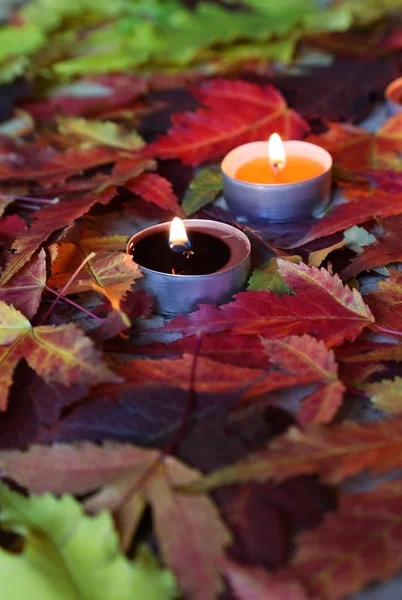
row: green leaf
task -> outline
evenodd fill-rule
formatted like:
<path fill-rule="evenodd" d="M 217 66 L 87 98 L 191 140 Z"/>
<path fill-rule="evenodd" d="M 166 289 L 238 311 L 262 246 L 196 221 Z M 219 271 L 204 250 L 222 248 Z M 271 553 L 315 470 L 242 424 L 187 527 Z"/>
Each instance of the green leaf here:
<path fill-rule="evenodd" d="M 286 283 L 279 271 L 276 258 L 271 258 L 260 267 L 254 270 L 249 280 L 247 290 L 252 291 L 272 291 L 279 295 L 286 295 L 284 294 L 296 295 L 296 292 L 290 287 Z M 286 257 L 286 259 L 297 264 L 302 260 L 297 256 L 292 257 Z"/>
<path fill-rule="evenodd" d="M 0 61 L 3 61 L 7 58 L 15 56 L 20 57 L 23 55 L 30 54 L 40 48 L 45 42 L 45 38 L 40 29 L 33 25 L 28 24 L 21 27 L 6 26 L 0 27 Z"/>
<path fill-rule="evenodd" d="M 34 24 L 43 31 L 47 32 L 52 31 L 60 27 L 65 19 L 70 19 L 74 17 L 82 17 L 83 14 L 90 13 L 107 17 L 117 16 L 122 10 L 124 6 L 124 0 L 93 0 L 35 0 L 28 2 L 21 12 L 24 21 Z"/>
<path fill-rule="evenodd" d="M 353 15 L 351 10 L 346 6 L 341 4 L 325 11 L 319 10 L 307 16 L 303 19 L 303 29 L 310 33 L 318 33 L 340 31 L 340 32 L 345 31 L 353 25 Z"/>
<path fill-rule="evenodd" d="M 359 254 L 359 253 L 363 252 L 363 247 L 371 244 L 376 241 L 376 237 L 367 231 L 367 230 L 360 226 L 352 226 L 344 231 L 344 238 L 346 247 L 350 249 Z"/>
<path fill-rule="evenodd" d="M 25 537 L 24 549 L 20 555 L 12 555 L 3 550 L 0 553 L 0 569 L 5 575 L 2 579 L 2 594 L 11 600 L 25 600 L 28 588 L 30 597 L 34 600 L 112 600 L 168 600 L 177 597 L 177 588 L 171 571 L 159 569 L 147 551 L 142 551 L 133 563 L 120 553 L 118 539 L 113 527 L 113 522 L 109 513 L 104 512 L 95 517 L 86 516 L 80 504 L 70 495 L 57 499 L 49 494 L 27 498 L 9 490 L 5 485 L 0 484 L 0 519 L 4 527 Z"/>
<path fill-rule="evenodd" d="M 128 134 L 123 127 L 111 121 L 106 121 L 88 120 L 84 118 L 80 118 L 60 116 L 58 120 L 59 129 L 61 133 L 73 136 L 83 140 L 85 147 L 89 147 L 97 145 L 104 145 L 129 150 L 139 150 L 144 146 L 144 142 L 137 132 L 133 131 Z"/>
<path fill-rule="evenodd" d="M 222 190 L 222 176 L 220 168 L 221 167 L 216 166 L 204 168 L 198 172 L 190 184 L 183 199 L 182 207 L 186 215 L 190 215 L 199 210 L 216 199 Z"/>

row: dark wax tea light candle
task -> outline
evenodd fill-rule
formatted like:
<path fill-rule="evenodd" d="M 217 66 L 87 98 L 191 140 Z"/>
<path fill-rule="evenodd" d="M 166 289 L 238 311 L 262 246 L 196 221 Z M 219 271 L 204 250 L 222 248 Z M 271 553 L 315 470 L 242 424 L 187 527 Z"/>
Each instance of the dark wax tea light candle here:
<path fill-rule="evenodd" d="M 127 247 L 127 251 L 139 266 L 143 275 L 136 283 L 136 289 L 141 288 L 154 298 L 156 312 L 169 315 L 188 312 L 196 309 L 199 304 L 204 303 L 217 304 L 229 301 L 233 295 L 243 287 L 248 275 L 250 264 L 250 243 L 247 237 L 239 230 L 227 224 L 206 220 L 187 220 L 183 222 L 175 217 L 172 223 L 163 223 L 142 231 L 131 238 Z"/>
<path fill-rule="evenodd" d="M 198 231 L 189 232 L 190 245 L 188 250 L 183 247 L 178 251 L 169 246 L 169 231 L 160 231 L 140 240 L 133 250 L 133 257 L 136 263 L 143 267 L 164 273 L 190 275 L 202 275 L 214 273 L 226 265 L 230 257 L 230 250 L 228 245 L 223 241 L 211 235 Z"/>

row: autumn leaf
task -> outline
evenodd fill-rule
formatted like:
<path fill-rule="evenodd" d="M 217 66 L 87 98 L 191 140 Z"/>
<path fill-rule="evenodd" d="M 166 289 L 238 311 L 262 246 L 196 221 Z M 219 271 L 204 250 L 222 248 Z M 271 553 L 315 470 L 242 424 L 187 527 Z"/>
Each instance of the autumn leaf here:
<path fill-rule="evenodd" d="M 122 73 L 109 74 L 83 78 L 78 81 L 51 89 L 49 93 L 38 100 L 27 100 L 20 105 L 33 116 L 35 120 L 49 121 L 59 113 L 69 116 L 93 116 L 108 108 L 112 109 L 128 104 L 147 91 L 148 83 L 144 78 Z"/>
<path fill-rule="evenodd" d="M 272 292 L 248 292 L 236 294 L 234 302 L 218 307 L 203 304 L 199 310 L 187 316 L 178 316 L 164 326 L 164 333 L 178 332 L 185 336 L 193 335 L 199 332 L 206 334 L 215 333 L 230 329 L 232 334 L 261 335 L 272 339 L 284 337 L 288 335 L 301 335 L 309 333 L 323 339 L 330 345 L 336 345 L 346 339 L 353 340 L 365 325 L 369 325 L 373 319 L 368 308 L 357 291 L 344 286 L 337 275 L 332 277 L 325 269 L 310 268 L 302 263 L 298 265 L 282 259 L 277 259 L 280 274 L 288 284 L 297 294 L 280 296 Z"/>
<path fill-rule="evenodd" d="M 183 590 L 188 598 L 196 600 L 210 600 L 217 597 L 223 590 L 223 584 L 219 575 L 220 571 L 219 562 L 223 554 L 222 549 L 230 543 L 230 534 L 220 520 L 217 509 L 208 498 L 201 496 L 191 498 L 187 496 L 177 494 L 173 487 L 188 485 L 197 478 L 197 472 L 187 467 L 175 459 L 169 458 L 166 462 L 159 477 L 153 477 L 145 487 L 145 494 L 152 507 L 156 533 L 166 565 L 176 573 Z"/>
<path fill-rule="evenodd" d="M 25 221 L 17 214 L 13 214 L 2 218 L 0 218 L 0 246 L 4 246 L 7 248 L 12 248 L 16 238 L 20 235 L 25 233 L 27 229 Z"/>
<path fill-rule="evenodd" d="M 92 385 L 103 382 L 120 380 L 102 362 L 100 353 L 75 325 L 71 324 L 58 326 L 40 326 L 33 328 L 28 320 L 17 310 L 4 302 L 0 302 L 0 345 L 1 349 L 0 362 L 0 379 L 2 383 L 0 399 L 0 409 L 5 410 L 7 403 L 8 390 L 11 383 L 14 370 L 21 358 L 25 358 L 29 365 L 47 382 L 55 381 L 67 385 L 84 383 Z"/>
<path fill-rule="evenodd" d="M 120 444 L 109 442 L 99 446 L 84 442 L 72 445 L 60 444 L 49 446 L 31 446 L 28 452 L 12 451 L 0 451 L 0 465 L 8 477 L 35 494 L 41 494 L 47 491 L 57 495 L 68 493 L 76 495 L 81 495 L 93 492 L 120 477 L 136 470 L 143 470 L 149 467 L 157 457 L 157 452 L 137 448 L 128 444 Z"/>
<path fill-rule="evenodd" d="M 172 189 L 171 183 L 166 179 L 155 173 L 144 173 L 133 179 L 125 182 L 124 187 L 131 192 L 140 196 L 146 200 L 155 204 L 163 209 L 168 210 L 183 218 L 184 214 Z"/>
<path fill-rule="evenodd" d="M 30 319 L 35 315 L 39 307 L 43 290 L 46 285 L 46 274 L 45 251 L 42 249 L 38 254 L 33 256 L 31 260 L 10 280 L 5 284 L 0 287 L 0 300 L 10 305 L 12 305 L 17 309 L 26 317 Z"/>
<path fill-rule="evenodd" d="M 0 170 L 0 182 L 10 179 L 20 181 L 36 181 L 44 185 L 48 185 L 62 182 L 71 177 L 79 174 L 88 169 L 104 165 L 115 161 L 119 156 L 119 150 L 103 146 L 86 149 L 71 149 L 61 152 L 49 146 L 42 148 L 26 142 L 21 146 L 12 146 L 10 141 L 8 149 L 0 152 L 1 165 Z"/>
<path fill-rule="evenodd" d="M 400 503 L 402 498 L 402 483 L 398 480 L 377 487 L 369 492 L 340 496 L 340 506 L 337 510 L 327 515 L 323 523 L 314 529 L 300 534 L 297 540 L 297 549 L 288 569 L 278 573 L 283 577 L 293 577 L 300 581 L 322 600 L 340 600 L 357 592 L 370 583 L 387 580 L 397 573 L 402 566 L 400 533 L 401 527 Z"/>
<path fill-rule="evenodd" d="M 85 258 L 92 252 L 96 252 L 96 256 L 83 268 L 79 275 L 69 287 L 68 293 L 72 294 L 95 290 L 105 295 L 115 310 L 119 310 L 121 301 L 130 289 L 136 279 L 141 276 L 138 266 L 134 263 L 131 256 L 124 252 L 114 249 L 121 244 L 122 236 L 97 238 L 85 238 L 75 243 L 62 243 L 57 245 L 57 254 L 52 266 L 52 276 L 48 282 L 51 287 L 61 290 Z"/>
<path fill-rule="evenodd" d="M 5 284 L 19 271 L 30 258 L 37 248 L 55 231 L 63 228 L 90 210 L 96 202 L 107 203 L 113 195 L 101 199 L 95 196 L 85 197 L 62 202 L 58 204 L 46 206 L 45 208 L 41 209 L 36 219 L 26 233 L 19 236 L 14 246 L 15 250 L 14 254 L 10 257 L 0 278 L 0 284 Z"/>
<path fill-rule="evenodd" d="M 281 275 L 278 268 L 277 259 L 275 258 L 271 258 L 264 264 L 254 270 L 249 280 L 247 289 L 250 291 L 272 291 L 279 295 L 290 294 L 296 295 L 296 292 L 286 285 L 285 281 Z M 292 257 L 294 258 L 293 262 L 300 263 L 300 257 Z"/>
<path fill-rule="evenodd" d="M 57 120 L 60 133 L 77 139 L 81 141 L 80 147 L 85 148 L 101 145 L 132 151 L 139 150 L 144 146 L 144 142 L 140 136 L 134 131 L 127 133 L 122 126 L 110 121 L 104 121 L 88 120 L 83 118 L 59 116 Z"/>
<path fill-rule="evenodd" d="M 86 503 L 87 508 L 97 512 L 106 508 L 113 510 L 118 509 L 125 494 L 136 487 L 136 483 L 151 466 L 156 464 L 157 468 L 136 492 L 145 501 L 151 504 L 156 533 L 165 563 L 176 572 L 186 596 L 199 600 L 212 600 L 223 588 L 220 573 L 219 561 L 223 556 L 223 547 L 229 543 L 230 538 L 211 499 L 203 496 L 195 497 L 177 494 L 175 486 L 184 485 L 197 480 L 199 473 L 170 456 L 159 464 L 157 451 L 110 443 L 102 447 L 85 444 L 73 446 L 34 447 L 27 453 L 3 453 L 4 467 L 21 484 L 39 491 L 86 493 L 99 487 L 103 489 Z"/>
<path fill-rule="evenodd" d="M 402 378 L 397 376 L 394 380 L 387 379 L 374 383 L 365 385 L 364 389 L 370 398 L 376 408 L 377 408 L 391 414 L 400 414 L 402 411 Z"/>
<path fill-rule="evenodd" d="M 173 127 L 166 136 L 160 138 L 149 147 L 149 152 L 163 158 L 179 158 L 185 164 L 196 165 L 209 160 L 219 159 L 234 147 L 245 143 L 268 138 L 271 133 L 277 132 L 285 139 L 300 139 L 308 129 L 306 122 L 296 113 L 288 108 L 280 93 L 271 86 L 261 86 L 238 80 L 233 82 L 224 79 L 205 82 L 193 90 L 194 95 L 207 108 L 200 108 L 194 113 L 179 113 L 172 117 Z"/>
<path fill-rule="evenodd" d="M 336 349 L 337 360 L 351 365 L 369 363 L 379 363 L 382 361 L 400 361 L 402 358 L 402 349 L 400 344 L 390 343 L 381 343 L 368 340 L 364 340 L 364 345 L 361 340 L 347 346 L 346 345 Z"/>
<path fill-rule="evenodd" d="M 373 133 L 368 132 L 367 130 L 347 124 L 335 123 L 329 123 L 329 129 L 324 133 L 319 135 L 311 134 L 306 140 L 321 146 L 328 150 L 333 158 L 334 162 L 351 171 L 363 172 L 372 169 L 392 169 L 401 167 L 398 154 L 402 148 L 402 118 L 400 114 L 390 118 Z"/>
<path fill-rule="evenodd" d="M 390 272 L 390 277 L 377 282 L 377 289 L 366 295 L 365 299 L 373 313 L 377 324 L 389 329 L 399 332 L 402 328 L 402 312 L 401 308 L 402 296 L 402 272 L 392 269 Z"/>
<path fill-rule="evenodd" d="M 386 86 L 395 76 L 395 64 L 392 59 L 363 61 L 359 60 L 345 60 L 339 59 L 332 64 L 323 66 L 317 65 L 299 66 L 296 72 L 291 71 L 289 75 L 280 73 L 273 77 L 269 78 L 269 82 L 276 86 L 289 101 L 292 107 L 308 120 L 335 121 L 345 121 L 349 123 L 362 120 L 373 107 L 374 99 L 382 100 L 383 91 Z M 367 57 L 368 31 L 360 32 L 365 55 Z M 314 44 L 320 44 L 324 34 L 313 38 Z M 349 49 L 347 37 L 342 43 L 342 48 Z M 361 78 L 361 86 L 357 89 L 353 82 Z M 350 29 L 347 34 L 331 34 L 337 36 L 350 35 Z"/>
<path fill-rule="evenodd" d="M 401 213 L 402 209 L 402 194 L 395 194 L 391 195 L 381 190 L 375 190 L 365 191 L 349 189 L 344 189 L 344 195 L 346 202 L 338 205 L 330 206 L 322 218 L 314 221 L 310 230 L 299 239 L 291 242 L 278 243 L 282 248 L 293 248 L 303 246 L 308 243 L 319 238 L 328 236 L 358 224 L 363 223 L 371 219 L 389 217 Z"/>
<path fill-rule="evenodd" d="M 1 217 L 8 206 L 9 205 L 14 201 L 14 198 L 11 196 L 6 196 L 0 195 L 0 217 Z"/>
<path fill-rule="evenodd" d="M 310 253 L 308 259 L 308 266 L 310 267 L 314 266 L 319 267 L 330 254 L 335 251 L 341 249 L 345 246 L 345 240 L 341 240 L 341 241 L 334 244 L 330 246 Z"/>
<path fill-rule="evenodd" d="M 130 390 L 134 391 L 136 386 L 151 382 L 166 386 L 180 388 L 187 390 L 192 386 L 190 375 L 194 356 L 185 353 L 182 358 L 175 360 L 153 360 L 145 359 L 131 360 L 128 364 L 117 369 L 118 373 L 125 379 L 125 383 L 115 386 L 103 385 L 99 391 L 102 396 L 110 394 L 111 398 L 124 390 Z M 237 368 L 234 371 L 232 366 L 223 364 L 200 356 L 197 361 L 197 367 L 194 385 L 194 389 L 199 392 L 212 393 L 224 393 L 241 389 L 260 379 L 264 375 L 264 371 L 260 369 Z"/>
<path fill-rule="evenodd" d="M 398 215 L 378 221 L 384 231 L 384 236 L 380 237 L 377 234 L 377 240 L 371 244 L 366 248 L 355 258 L 351 262 L 341 273 L 342 277 L 347 279 L 355 276 L 363 271 L 369 271 L 377 267 L 383 266 L 393 262 L 398 262 L 402 261 L 402 244 L 400 238 L 400 232 L 402 224 L 402 215 Z"/>
<path fill-rule="evenodd" d="M 325 344 L 308 335 L 299 337 L 293 336 L 276 340 L 261 339 L 264 351 L 270 361 L 276 368 L 246 390 L 244 400 L 236 408 L 251 404 L 253 396 L 262 396 L 269 392 L 292 386 L 301 386 L 313 383 L 319 383 L 319 387 L 303 399 L 301 408 L 297 415 L 298 422 L 304 425 L 310 422 L 329 422 L 334 417 L 342 402 L 344 387 L 337 375 L 337 367 L 333 351 L 328 351 Z"/>
<path fill-rule="evenodd" d="M 21 554 L 12 554 L 2 549 L 0 556 L 0 570 L 6 575 L 3 588 L 10 598 L 23 599 L 27 583 L 33 596 L 49 600 L 59 597 L 60 589 L 71 599 L 105 600 L 112 595 L 120 600 L 128 600 L 136 596 L 156 600 L 174 599 L 177 593 L 176 582 L 171 572 L 159 569 L 147 551 L 140 551 L 137 559 L 131 562 L 119 552 L 117 538 L 110 515 L 105 512 L 95 517 L 86 516 L 80 504 L 70 495 L 57 499 L 50 495 L 25 497 L 10 490 L 2 483 L 0 489 L 1 520 L 3 527 L 22 536 L 24 540 L 24 546 Z"/>
<path fill-rule="evenodd" d="M 259 454 L 251 455 L 246 460 L 212 473 L 189 488 L 193 490 L 202 491 L 224 485 L 252 480 L 263 481 L 269 479 L 280 481 L 301 474 L 318 473 L 323 481 L 332 484 L 338 483 L 348 477 L 366 469 L 376 474 L 381 474 L 402 467 L 402 418 L 391 420 L 385 420 L 362 424 L 351 421 L 331 426 L 309 425 L 303 430 L 293 427 L 280 437 L 276 438 L 267 449 Z"/>
<path fill-rule="evenodd" d="M 279 577 L 261 568 L 244 566 L 229 559 L 224 560 L 224 568 L 225 574 L 231 586 L 239 600 L 315 600 L 303 588 L 298 581 L 294 581 L 288 576 Z"/>
<path fill-rule="evenodd" d="M 207 167 L 200 170 L 195 176 L 191 182 L 182 202 L 182 208 L 187 216 L 194 213 L 215 200 L 222 190 L 222 175 L 219 167 Z"/>

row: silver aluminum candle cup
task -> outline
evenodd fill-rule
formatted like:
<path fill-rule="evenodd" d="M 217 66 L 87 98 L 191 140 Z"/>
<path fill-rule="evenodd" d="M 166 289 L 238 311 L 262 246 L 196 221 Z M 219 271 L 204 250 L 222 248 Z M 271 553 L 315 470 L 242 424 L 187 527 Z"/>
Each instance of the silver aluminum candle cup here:
<path fill-rule="evenodd" d="M 227 244 L 230 250 L 230 257 L 226 265 L 212 274 L 200 275 L 177 275 L 160 272 L 140 266 L 143 277 L 136 281 L 136 289 L 143 289 L 155 299 L 155 313 L 170 315 L 195 311 L 200 303 L 220 304 L 229 301 L 232 296 L 241 289 L 247 279 L 250 267 L 250 255 L 251 245 L 246 235 L 237 229 L 229 225 L 209 220 L 183 220 L 191 242 L 191 231 L 199 231 L 218 238 Z M 140 240 L 159 231 L 170 230 L 171 222 L 153 226 L 138 233 L 129 240 L 127 247 L 127 253 L 132 254 L 133 249 Z"/>
<path fill-rule="evenodd" d="M 332 157 L 325 149 L 311 143 L 300 141 L 284 141 L 286 156 L 296 155 L 312 159 L 323 165 L 323 173 L 314 178 L 299 182 L 286 184 L 259 184 L 246 182 L 236 179 L 235 175 L 239 167 L 255 158 L 266 157 L 268 163 L 268 141 L 249 143 L 236 148 L 226 155 L 221 165 L 223 177 L 223 189 L 224 197 L 228 206 L 235 215 L 246 217 L 250 220 L 277 222 L 288 222 L 306 219 L 320 214 L 326 207 L 330 201 Z"/>
<path fill-rule="evenodd" d="M 385 90 L 385 95 L 389 113 L 392 116 L 402 112 L 402 77 L 395 80 L 389 84 Z"/>

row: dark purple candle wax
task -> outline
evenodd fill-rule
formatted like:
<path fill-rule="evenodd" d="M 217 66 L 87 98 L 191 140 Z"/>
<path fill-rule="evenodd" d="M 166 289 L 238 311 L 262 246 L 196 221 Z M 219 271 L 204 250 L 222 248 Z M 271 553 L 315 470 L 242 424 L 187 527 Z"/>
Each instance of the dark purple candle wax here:
<path fill-rule="evenodd" d="M 169 230 L 152 233 L 138 241 L 131 252 L 136 263 L 143 267 L 163 273 L 187 275 L 202 275 L 214 273 L 226 265 L 229 261 L 231 252 L 229 246 L 217 237 L 198 231 L 188 231 L 191 252 L 173 250 L 169 244 Z"/>

